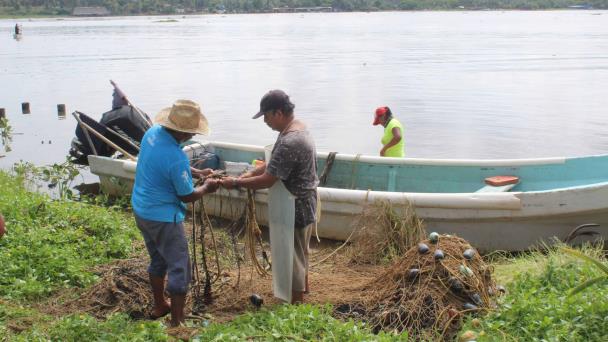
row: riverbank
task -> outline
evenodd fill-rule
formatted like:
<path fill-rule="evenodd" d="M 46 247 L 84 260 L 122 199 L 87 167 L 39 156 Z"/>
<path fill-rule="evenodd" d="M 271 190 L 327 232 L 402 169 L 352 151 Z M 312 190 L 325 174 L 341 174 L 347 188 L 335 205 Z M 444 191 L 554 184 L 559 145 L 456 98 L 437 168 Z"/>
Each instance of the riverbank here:
<path fill-rule="evenodd" d="M 109 302 L 106 293 L 129 293 L 126 279 L 139 279 L 140 290 L 130 293 L 132 299 L 146 294 L 145 267 L 147 256 L 131 215 L 121 208 L 66 200 L 51 200 L 48 196 L 27 191 L 22 183 L 23 179 L 0 170 L 0 211 L 6 216 L 8 233 L 0 242 L 0 334 L 10 341 L 24 341 L 44 339 L 71 341 L 92 340 L 127 340 L 166 341 L 178 336 L 196 341 L 237 339 L 269 340 L 384 341 L 405 341 L 408 335 L 388 333 L 376 335 L 359 320 L 345 322 L 333 317 L 334 309 L 329 304 L 357 296 L 357 289 L 373 280 L 389 263 L 359 266 L 346 263 L 349 255 L 344 251 L 327 258 L 339 244 L 313 245 L 312 264 L 322 262 L 311 270 L 312 292 L 308 300 L 311 304 L 299 306 L 283 305 L 271 299 L 270 278 L 260 278 L 246 263 L 242 263 L 240 296 L 221 296 L 235 290 L 229 284 L 237 278 L 236 269 L 230 267 L 234 259 L 226 222 L 212 220 L 217 227 L 215 238 L 221 252 L 222 277 L 214 286 L 215 302 L 205 311 L 188 320 L 188 326 L 178 331 L 167 329 L 162 321 L 133 319 L 134 302 Z M 478 341 L 568 340 L 573 341 L 602 341 L 608 330 L 608 303 L 604 300 L 608 295 L 607 284 L 599 284 L 570 297 L 569 291 L 584 281 L 602 275 L 601 271 L 589 263 L 578 261 L 555 249 L 545 253 L 531 253 L 516 258 L 496 257 L 490 259 L 496 281 L 506 286 L 506 295 L 499 298 L 496 308 L 487 313 L 460 316 L 463 326 L 458 335 L 468 334 Z M 248 303 L 248 296 L 255 290 L 267 300 L 260 311 Z M 606 263 L 603 252 L 597 249 L 586 249 L 585 253 Z M 341 293 L 335 289 L 348 289 Z"/>
<path fill-rule="evenodd" d="M 546 11 L 554 10 L 556 11 L 579 10 L 604 10 L 608 9 L 608 4 L 604 7 L 597 7 L 597 8 L 582 6 L 578 7 L 572 7 L 570 3 L 562 5 L 550 3 L 539 5 L 535 3 L 526 4 L 526 3 L 517 4 L 513 6 L 493 7 L 471 6 L 467 7 L 450 4 L 445 6 L 427 7 L 427 4 L 419 3 L 416 1 L 402 2 L 404 7 L 379 7 L 363 8 L 351 7 L 343 9 L 335 8 L 330 11 L 325 10 L 321 11 L 308 10 L 304 7 L 298 8 L 283 8 L 271 9 L 249 10 L 248 9 L 227 11 L 214 9 L 181 11 L 177 10 L 162 12 L 151 11 L 149 12 L 123 12 L 115 13 L 105 17 L 170 16 L 185 16 L 208 15 L 217 14 L 221 15 L 232 14 L 257 14 L 280 13 L 326 13 L 349 12 L 389 12 L 402 11 L 406 12 L 445 11 Z M 91 18 L 95 18 L 95 16 L 76 16 L 72 15 L 72 9 L 62 8 L 48 8 L 42 7 L 36 7 L 22 8 L 17 10 L 7 7 L 0 7 L 0 19 L 31 19 L 54 18 L 70 18 L 74 19 Z"/>

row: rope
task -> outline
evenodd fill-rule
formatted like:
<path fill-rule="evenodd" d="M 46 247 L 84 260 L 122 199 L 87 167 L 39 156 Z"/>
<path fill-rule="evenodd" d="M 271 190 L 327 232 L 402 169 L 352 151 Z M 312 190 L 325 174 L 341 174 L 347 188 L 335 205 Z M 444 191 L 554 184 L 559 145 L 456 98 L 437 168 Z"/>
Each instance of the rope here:
<path fill-rule="evenodd" d="M 255 245 L 258 243 L 262 250 L 262 257 L 270 264 L 265 250 L 264 250 L 261 238 L 261 231 L 257 223 L 255 212 L 255 203 L 253 195 L 253 191 L 248 189 L 247 192 L 247 201 L 245 211 L 246 248 L 248 252 L 254 268 L 259 275 L 264 276 L 268 275 L 267 271 L 259 262 L 256 255 Z"/>
<path fill-rule="evenodd" d="M 320 177 L 319 178 L 320 183 L 318 184 L 321 186 L 325 186 L 334 163 L 337 152 L 329 152 L 328 156 L 326 160 L 325 164 Z"/>
<path fill-rule="evenodd" d="M 342 244 L 322 259 L 310 265 L 310 267 L 314 267 L 322 263 L 328 259 L 333 255 L 339 251 L 341 249 L 349 242 L 351 238 L 354 234 L 357 229 L 353 229 L 350 234 L 348 238 L 345 240 L 343 244 Z"/>

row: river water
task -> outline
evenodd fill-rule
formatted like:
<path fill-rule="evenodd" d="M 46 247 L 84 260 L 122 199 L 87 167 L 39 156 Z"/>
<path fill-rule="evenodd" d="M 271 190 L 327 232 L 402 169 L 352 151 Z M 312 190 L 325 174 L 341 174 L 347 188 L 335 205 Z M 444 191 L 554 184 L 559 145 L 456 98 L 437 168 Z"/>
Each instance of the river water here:
<path fill-rule="evenodd" d="M 114 79 L 136 105 L 152 115 L 181 97 L 200 102 L 213 130 L 208 139 L 262 145 L 274 142 L 276 135 L 259 120 L 249 119 L 258 108 L 260 98 L 268 89 L 281 88 L 288 92 L 296 105 L 296 116 L 308 122 L 320 151 L 378 154 L 382 127 L 371 125 L 375 107 L 387 104 L 405 126 L 406 156 L 429 158 L 517 158 L 584 155 L 608 153 L 608 114 L 608 11 L 481 11 L 477 12 L 401 12 L 223 15 L 22 20 L 23 38 L 17 42 L 11 34 L 16 20 L 0 20 L 0 108 L 5 108 L 14 134 L 11 152 L 0 151 L 0 167 L 4 168 L 21 159 L 43 164 L 64 160 L 76 123 L 69 114 L 76 109 L 97 118 L 110 108 L 112 88 L 108 80 Z M 57 120 L 57 104 L 66 104 L 68 119 Z M 29 102 L 33 114 L 21 115 L 21 102 Z"/>

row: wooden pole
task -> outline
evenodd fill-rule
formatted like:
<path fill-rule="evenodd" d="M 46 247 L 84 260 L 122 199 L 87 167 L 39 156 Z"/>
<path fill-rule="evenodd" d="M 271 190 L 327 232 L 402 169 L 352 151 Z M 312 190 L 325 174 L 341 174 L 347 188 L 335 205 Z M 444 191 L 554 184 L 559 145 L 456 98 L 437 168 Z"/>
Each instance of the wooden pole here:
<path fill-rule="evenodd" d="M 58 116 L 61 117 L 65 117 L 66 115 L 66 109 L 65 104 L 57 104 L 57 108 Z"/>
<path fill-rule="evenodd" d="M 85 125 L 80 119 L 76 112 L 72 112 L 73 115 L 79 124 L 88 142 L 91 149 L 96 156 L 98 155 L 98 154 L 90 136 L 85 126 Z"/>
<path fill-rule="evenodd" d="M 5 108 L 0 108 L 0 119 L 2 118 L 6 118 L 6 115 Z"/>
<path fill-rule="evenodd" d="M 106 126 L 106 129 L 117 137 L 129 144 L 138 151 L 140 151 L 140 147 L 136 145 L 131 141 L 118 133 L 109 127 Z"/>
<path fill-rule="evenodd" d="M 100 139 L 118 151 L 119 151 L 125 155 L 132 160 L 136 160 L 138 159 L 108 139 L 91 127 L 85 123 L 80 120 L 80 118 L 77 118 L 80 124 L 81 124 L 92 133 L 98 137 Z"/>

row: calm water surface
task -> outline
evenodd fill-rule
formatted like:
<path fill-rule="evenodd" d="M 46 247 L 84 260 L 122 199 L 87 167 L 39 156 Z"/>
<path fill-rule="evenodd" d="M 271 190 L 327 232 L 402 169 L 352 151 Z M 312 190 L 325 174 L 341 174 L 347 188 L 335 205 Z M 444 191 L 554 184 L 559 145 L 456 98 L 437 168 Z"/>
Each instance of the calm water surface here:
<path fill-rule="evenodd" d="M 261 145 L 273 142 L 276 135 L 259 120 L 249 119 L 257 111 L 260 97 L 269 89 L 282 88 L 292 95 L 297 115 L 310 125 L 319 150 L 352 153 L 378 154 L 382 128 L 370 125 L 375 107 L 388 104 L 405 126 L 406 154 L 412 157 L 439 158 L 514 158 L 587 155 L 608 153 L 607 112 L 608 102 L 608 11 L 497 12 L 430 12 L 219 15 L 172 17 L 177 22 L 166 22 L 166 17 L 141 17 L 20 21 L 25 35 L 19 42 L 11 37 L 15 20 L 0 20 L 0 108 L 5 108 L 15 133 L 11 151 L 0 161 L 4 169 L 20 158 L 42 164 L 64 160 L 75 126 L 75 119 L 57 120 L 56 104 L 65 103 L 69 113 L 77 109 L 97 118 L 110 107 L 112 90 L 109 79 L 115 80 L 135 104 L 152 115 L 178 98 L 188 98 L 200 102 L 213 130 L 210 139 Z M 21 102 L 30 102 L 32 115 L 21 115 Z"/>

